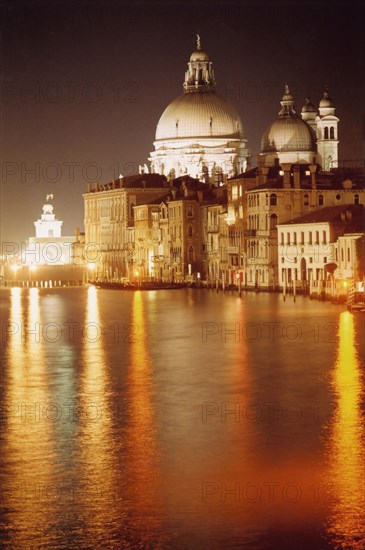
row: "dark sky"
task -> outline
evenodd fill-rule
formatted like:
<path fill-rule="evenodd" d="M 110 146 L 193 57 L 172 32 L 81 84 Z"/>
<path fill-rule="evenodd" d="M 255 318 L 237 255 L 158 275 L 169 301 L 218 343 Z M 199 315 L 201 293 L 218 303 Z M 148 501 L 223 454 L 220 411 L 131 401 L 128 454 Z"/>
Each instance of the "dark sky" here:
<path fill-rule="evenodd" d="M 200 31 L 203 48 L 213 60 L 219 93 L 236 106 L 242 118 L 249 146 L 254 156 L 260 152 L 261 134 L 277 115 L 284 82 L 288 81 L 294 93 L 298 111 L 308 94 L 317 106 L 324 86 L 328 85 L 340 119 L 340 159 L 363 158 L 362 141 L 364 137 L 364 2 L 263 2 L 259 0 L 235 2 L 173 1 L 116 2 L 76 1 L 70 2 L 1 2 L 1 159 L 2 171 L 1 194 L 1 241 L 20 241 L 34 234 L 33 220 L 38 219 L 46 193 L 54 193 L 55 214 L 64 221 L 64 234 L 72 234 L 75 226 L 83 227 L 83 194 L 89 181 L 106 182 L 119 175 L 135 174 L 139 164 L 144 164 L 151 150 L 157 122 L 165 107 L 180 94 L 188 59 L 195 46 L 195 34 Z"/>

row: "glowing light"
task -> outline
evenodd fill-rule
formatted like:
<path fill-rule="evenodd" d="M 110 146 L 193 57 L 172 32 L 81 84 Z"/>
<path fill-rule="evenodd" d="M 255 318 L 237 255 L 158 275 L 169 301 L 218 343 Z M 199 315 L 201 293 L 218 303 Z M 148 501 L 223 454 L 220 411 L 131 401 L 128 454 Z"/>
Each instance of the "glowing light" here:
<path fill-rule="evenodd" d="M 361 408 L 363 389 L 360 360 L 356 347 L 356 335 L 354 317 L 348 312 L 343 312 L 340 317 L 338 334 L 339 340 L 336 365 L 333 373 L 332 384 L 337 406 L 332 423 L 332 431 L 329 443 L 329 452 L 331 472 L 331 478 L 336 489 L 336 496 L 333 500 L 327 530 L 332 539 L 337 543 L 336 547 L 358 549 L 363 548 L 363 538 L 356 539 L 363 523 L 363 496 L 361 482 L 364 478 L 363 468 L 365 452 L 363 443 L 364 431 Z"/>
<path fill-rule="evenodd" d="M 17 272 L 20 267 L 20 266 L 14 264 L 14 265 L 11 266 L 11 268 L 14 272 L 15 273 Z"/>
<path fill-rule="evenodd" d="M 92 262 L 90 262 L 87 264 L 87 268 L 90 270 L 94 270 L 96 267 L 96 263 Z"/>

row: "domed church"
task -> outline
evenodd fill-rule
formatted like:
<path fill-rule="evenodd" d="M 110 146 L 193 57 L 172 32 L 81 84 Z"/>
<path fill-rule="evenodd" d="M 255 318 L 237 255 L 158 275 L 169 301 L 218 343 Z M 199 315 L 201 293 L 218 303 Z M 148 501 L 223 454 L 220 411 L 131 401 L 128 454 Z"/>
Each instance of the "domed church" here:
<path fill-rule="evenodd" d="M 285 163 L 319 164 L 325 172 L 338 165 L 338 124 L 339 120 L 334 114 L 335 108 L 326 89 L 319 105 L 318 113 L 308 97 L 299 117 L 295 110 L 294 99 L 286 83 L 281 102 L 281 109 L 278 114 L 278 118 L 269 126 L 263 135 L 261 143 L 261 156 L 266 166 Z"/>
<path fill-rule="evenodd" d="M 151 171 L 162 174 L 171 179 L 186 175 L 217 185 L 228 178 L 248 170 L 250 156 L 241 119 L 236 109 L 216 93 L 216 85 L 214 73 L 209 56 L 201 49 L 200 38 L 197 34 L 197 48 L 190 56 L 183 86 L 183 94 L 175 99 L 164 111 L 158 122 L 154 144 L 155 149 L 150 155 Z"/>

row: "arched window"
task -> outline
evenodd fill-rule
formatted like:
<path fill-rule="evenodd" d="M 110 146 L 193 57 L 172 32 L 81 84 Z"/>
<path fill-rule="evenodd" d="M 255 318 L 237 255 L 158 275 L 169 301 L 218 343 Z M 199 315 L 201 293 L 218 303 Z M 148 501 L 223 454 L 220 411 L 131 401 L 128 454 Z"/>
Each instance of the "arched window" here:
<path fill-rule="evenodd" d="M 188 251 L 188 262 L 191 263 L 194 261 L 194 250 L 192 246 L 190 244 Z"/>
<path fill-rule="evenodd" d="M 310 195 L 306 194 L 304 196 L 304 206 L 308 206 L 309 204 L 309 196 Z"/>
<path fill-rule="evenodd" d="M 273 193 L 273 194 L 270 195 L 270 205 L 273 206 L 277 205 L 277 195 Z"/>
<path fill-rule="evenodd" d="M 265 195 L 266 201 L 266 206 L 270 205 L 269 204 L 268 194 Z"/>
<path fill-rule="evenodd" d="M 335 139 L 334 131 L 334 127 L 330 127 L 330 139 Z"/>
<path fill-rule="evenodd" d="M 134 215 L 134 209 L 135 203 L 132 202 L 130 205 L 130 217 L 132 217 L 133 219 Z"/>
<path fill-rule="evenodd" d="M 188 228 L 188 237 L 192 237 L 193 235 L 193 229 L 191 225 L 189 225 Z"/>
<path fill-rule="evenodd" d="M 360 195 L 356 194 L 354 196 L 354 204 L 359 204 L 359 196 Z"/>
<path fill-rule="evenodd" d="M 324 130 L 324 139 L 328 139 L 329 137 L 328 127 L 325 127 Z"/>
<path fill-rule="evenodd" d="M 277 225 L 277 216 L 276 214 L 272 214 L 270 217 L 270 230 L 272 230 L 276 229 Z"/>
<path fill-rule="evenodd" d="M 323 195 L 319 195 L 318 198 L 318 204 L 319 206 L 323 206 L 324 204 L 324 199 Z"/>

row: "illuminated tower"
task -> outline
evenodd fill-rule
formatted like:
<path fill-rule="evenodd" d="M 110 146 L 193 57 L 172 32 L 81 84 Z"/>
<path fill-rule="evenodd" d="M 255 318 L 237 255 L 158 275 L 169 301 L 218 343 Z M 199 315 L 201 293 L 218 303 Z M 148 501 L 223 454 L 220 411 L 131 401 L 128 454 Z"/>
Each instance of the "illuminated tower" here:
<path fill-rule="evenodd" d="M 339 120 L 335 115 L 335 109 L 332 100 L 329 95 L 327 88 L 319 104 L 319 113 L 316 118 L 317 130 L 317 140 L 318 162 L 324 171 L 329 171 L 338 166 L 338 124 Z"/>
<path fill-rule="evenodd" d="M 64 221 L 57 220 L 53 211 L 53 205 L 48 202 L 53 199 L 53 195 L 47 195 L 46 199 L 47 203 L 43 205 L 43 212 L 40 219 L 34 222 L 36 234 L 36 238 L 53 238 L 61 237 L 61 228 Z"/>

